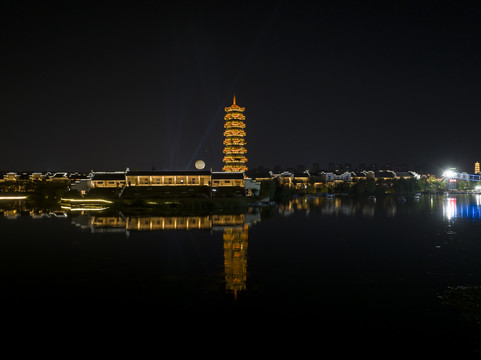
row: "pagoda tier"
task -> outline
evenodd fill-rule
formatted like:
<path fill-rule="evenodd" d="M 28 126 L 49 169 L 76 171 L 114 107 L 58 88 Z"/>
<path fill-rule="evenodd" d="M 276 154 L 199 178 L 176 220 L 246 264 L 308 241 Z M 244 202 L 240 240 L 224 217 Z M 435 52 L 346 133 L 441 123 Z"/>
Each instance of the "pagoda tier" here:
<path fill-rule="evenodd" d="M 233 103 L 230 107 L 225 107 L 226 114 L 224 117 L 225 122 L 224 126 L 225 130 L 223 134 L 225 138 L 223 143 L 225 146 L 223 151 L 224 155 L 223 161 L 225 164 L 222 171 L 229 172 L 243 172 L 248 170 L 246 165 L 247 159 L 244 155 L 247 151 L 245 147 L 246 143 L 244 137 L 246 136 L 245 127 L 245 117 L 243 114 L 245 108 L 241 107 L 236 104 L 236 99 L 234 94 Z"/>
<path fill-rule="evenodd" d="M 232 155 L 233 154 L 244 154 L 248 151 L 246 149 L 242 147 L 236 148 L 232 146 L 228 147 L 227 147 L 222 151 L 226 154 Z"/>
<path fill-rule="evenodd" d="M 246 132 L 243 130 L 239 129 L 235 129 L 229 128 L 224 132 L 224 136 L 227 137 L 242 137 L 246 136 Z"/>

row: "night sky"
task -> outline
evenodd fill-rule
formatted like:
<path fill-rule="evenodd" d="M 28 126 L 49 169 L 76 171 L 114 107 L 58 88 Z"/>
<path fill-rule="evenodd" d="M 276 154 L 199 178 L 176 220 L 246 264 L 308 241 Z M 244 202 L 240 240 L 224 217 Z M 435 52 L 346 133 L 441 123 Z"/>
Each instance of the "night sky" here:
<path fill-rule="evenodd" d="M 169 2 L 35 1 L 24 2 L 3 0 L 0 6 L 1 53 L 0 60 L 0 103 L 1 135 L 0 170 L 71 171 L 142 169 L 194 169 L 194 162 L 202 158 L 212 170 L 222 170 L 224 107 L 230 105 L 235 91 L 238 105 L 245 107 L 249 168 L 319 164 L 322 169 L 329 163 L 391 163 L 436 170 L 451 166 L 472 173 L 474 161 L 481 161 L 481 10 L 476 1 L 381 1 L 293 1 L 175 2 L 175 6 Z"/>

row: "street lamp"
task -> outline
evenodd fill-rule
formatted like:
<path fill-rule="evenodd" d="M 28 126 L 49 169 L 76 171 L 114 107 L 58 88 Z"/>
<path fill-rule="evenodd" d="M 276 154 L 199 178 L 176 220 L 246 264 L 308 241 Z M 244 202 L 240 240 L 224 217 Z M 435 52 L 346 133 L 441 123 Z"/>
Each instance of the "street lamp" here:
<path fill-rule="evenodd" d="M 451 178 L 455 177 L 456 173 L 454 171 L 450 170 L 447 170 L 443 172 L 443 177 L 450 178 Z"/>

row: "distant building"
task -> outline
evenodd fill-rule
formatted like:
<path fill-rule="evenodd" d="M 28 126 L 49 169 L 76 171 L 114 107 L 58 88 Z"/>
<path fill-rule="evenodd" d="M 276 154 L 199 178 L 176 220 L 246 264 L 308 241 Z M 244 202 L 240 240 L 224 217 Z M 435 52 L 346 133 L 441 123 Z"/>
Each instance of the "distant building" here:
<path fill-rule="evenodd" d="M 396 179 L 419 179 L 420 177 L 420 175 L 415 172 L 411 171 L 401 172 L 403 171 L 396 171 L 395 174 Z"/>
<path fill-rule="evenodd" d="M 359 171 L 355 173 L 351 173 L 352 175 L 352 179 L 355 180 L 360 180 L 375 179 L 375 174 L 373 171 L 369 171 L 363 170 L 364 171 Z"/>
<path fill-rule="evenodd" d="M 394 171 L 388 170 L 382 170 L 380 171 L 375 173 L 376 180 L 377 179 L 383 179 L 387 180 L 390 179 L 394 179 L 396 178 L 396 174 Z"/>
<path fill-rule="evenodd" d="M 270 172 L 270 178 L 276 180 L 279 184 L 283 185 L 287 185 L 288 187 L 292 186 L 294 178 L 294 171 L 284 171 L 281 173 L 275 174 L 272 172 Z"/>
<path fill-rule="evenodd" d="M 29 180 L 38 181 L 43 180 L 45 178 L 44 174 L 36 172 L 32 173 L 31 173 L 29 177 L 31 179 Z"/>
<path fill-rule="evenodd" d="M 90 179 L 90 183 L 92 188 L 117 188 L 125 186 L 126 182 L 126 177 L 124 171 L 120 172 L 97 172 L 93 173 Z"/>
<path fill-rule="evenodd" d="M 52 175 L 50 175 L 47 179 L 47 181 L 69 181 L 69 178 L 67 172 L 57 172 Z"/>
<path fill-rule="evenodd" d="M 71 190 L 77 190 L 84 194 L 94 188 L 103 188 L 118 189 L 122 192 L 127 189 L 133 187 L 169 187 L 173 186 L 180 187 L 202 187 L 214 189 L 231 187 L 238 188 L 237 191 L 248 196 L 254 196 L 258 194 L 260 190 L 260 183 L 251 178 L 247 178 L 244 172 L 213 172 L 209 170 L 183 171 L 132 171 L 128 169 L 126 171 L 106 172 L 92 172 L 87 179 L 80 179 L 74 182 L 71 186 Z"/>
<path fill-rule="evenodd" d="M 337 174 L 329 172 L 321 172 L 320 175 L 320 179 L 322 182 L 326 182 L 343 181 L 350 182 L 352 178 L 351 174 L 350 172 L 346 172 L 341 174 Z"/>
<path fill-rule="evenodd" d="M 234 186 L 239 187 L 245 187 L 245 176 L 243 172 L 212 172 L 212 188 L 219 187 L 230 187 Z"/>
<path fill-rule="evenodd" d="M 266 180 L 270 180 L 271 178 L 271 174 L 272 172 L 264 168 L 258 168 L 254 171 L 248 170 L 248 171 L 244 173 L 250 178 L 251 178 L 255 179 L 259 181 Z"/>
<path fill-rule="evenodd" d="M 293 178 L 293 182 L 295 185 L 295 187 L 299 189 L 300 188 L 306 187 L 308 183 L 310 178 L 310 174 L 308 170 L 306 170 L 302 172 L 295 173 Z"/>
<path fill-rule="evenodd" d="M 474 174 L 479 174 L 480 172 L 480 164 L 479 162 L 475 162 L 474 167 Z"/>
<path fill-rule="evenodd" d="M 127 170 L 125 174 L 126 186 L 185 186 L 189 185 L 192 186 L 210 186 L 211 174 L 210 170 L 204 171 L 200 170 L 194 171 L 133 171 Z"/>
<path fill-rule="evenodd" d="M 19 177 L 19 175 L 15 172 L 9 172 L 4 175 L 4 180 L 7 181 L 16 181 Z"/>

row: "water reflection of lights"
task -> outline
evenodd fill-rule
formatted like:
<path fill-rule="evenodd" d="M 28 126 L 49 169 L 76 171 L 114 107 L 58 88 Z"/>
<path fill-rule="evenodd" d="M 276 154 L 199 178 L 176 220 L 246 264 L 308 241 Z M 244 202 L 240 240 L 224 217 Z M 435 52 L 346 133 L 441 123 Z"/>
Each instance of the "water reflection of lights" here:
<path fill-rule="evenodd" d="M 456 217 L 456 198 L 448 198 L 446 202 L 443 207 L 443 213 L 444 217 L 448 220 L 451 220 Z"/>
<path fill-rule="evenodd" d="M 75 199 L 61 198 L 62 203 L 63 202 L 72 203 L 99 203 L 97 202 L 103 203 L 112 204 L 113 202 L 109 200 L 101 199 Z"/>
<path fill-rule="evenodd" d="M 28 197 L 24 196 L 0 196 L 0 200 L 24 200 Z"/>
<path fill-rule="evenodd" d="M 285 203 L 280 203 L 277 208 L 278 214 L 285 216 L 289 216 L 297 212 L 303 212 L 307 217 L 311 210 L 316 208 L 324 215 L 332 215 L 337 216 L 341 215 L 348 216 L 353 216 L 361 212 L 362 216 L 370 217 L 374 216 L 375 210 L 375 203 L 370 202 L 365 204 L 364 203 L 347 198 L 343 198 L 337 197 L 331 198 L 316 196 L 309 196 L 309 197 L 293 199 Z M 388 216 L 394 216 L 396 213 L 396 207 L 392 203 L 388 203 L 384 205 Z"/>
<path fill-rule="evenodd" d="M 425 196 L 421 199 L 410 199 L 402 201 L 395 197 L 388 197 L 379 199 L 376 203 L 369 201 L 362 201 L 349 198 L 337 197 L 330 199 L 323 197 L 312 197 L 307 199 L 294 199 L 289 202 L 278 206 L 278 213 L 286 216 L 291 215 L 295 212 L 305 212 L 307 216 L 309 210 L 317 209 L 322 215 L 347 216 L 351 216 L 360 215 L 366 217 L 373 217 L 376 212 L 391 217 L 397 216 L 399 212 L 413 214 L 418 211 L 425 209 L 432 213 L 438 208 L 442 207 L 442 212 L 443 218 L 450 221 L 459 218 L 465 218 L 481 220 L 481 194 L 471 195 L 465 194 L 446 197 L 440 197 L 435 195 L 429 196 Z"/>
<path fill-rule="evenodd" d="M 121 213 L 115 214 L 80 214 L 72 217 L 72 224 L 84 230 L 89 230 L 93 233 L 125 233 L 128 238 L 132 232 L 180 230 L 202 230 L 223 231 L 224 257 L 224 268 L 226 292 L 231 293 L 236 297 L 238 292 L 246 289 L 247 269 L 248 228 L 261 220 L 259 211 L 245 213 L 235 214 L 219 214 L 192 216 L 188 215 L 170 216 L 140 215 L 125 216 Z"/>
<path fill-rule="evenodd" d="M 464 198 L 448 197 L 443 204 L 443 217 L 449 221 L 453 221 L 458 218 L 476 220 L 481 220 L 481 195 L 475 195 L 474 202 L 472 198 Z"/>
<path fill-rule="evenodd" d="M 75 207 L 65 206 L 61 206 L 61 208 L 67 211 L 102 211 L 108 209 L 108 207 Z"/>

